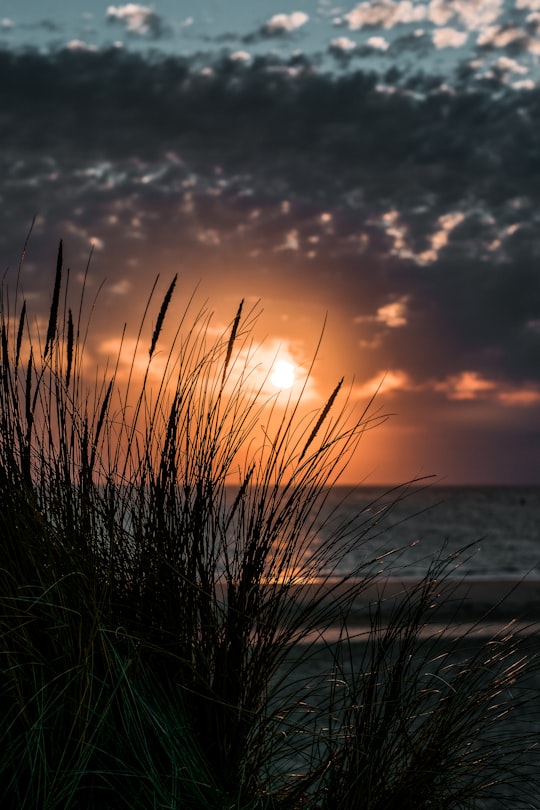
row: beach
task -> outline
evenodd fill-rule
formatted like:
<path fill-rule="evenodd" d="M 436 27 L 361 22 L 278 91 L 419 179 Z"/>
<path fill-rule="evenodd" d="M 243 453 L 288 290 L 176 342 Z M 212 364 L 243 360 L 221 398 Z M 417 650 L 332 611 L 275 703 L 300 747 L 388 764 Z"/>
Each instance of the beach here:
<path fill-rule="evenodd" d="M 459 623 L 455 621 L 458 614 L 446 614 L 446 607 L 436 621 L 425 623 L 418 635 L 417 675 L 419 688 L 438 687 L 444 679 L 435 665 L 444 658 L 445 666 L 465 666 L 478 655 L 478 660 L 486 661 L 485 670 L 496 671 L 501 662 L 490 663 L 490 650 L 496 657 L 500 639 L 512 637 L 519 640 L 519 647 L 504 662 L 518 667 L 525 657 L 531 661 L 540 655 L 540 630 L 538 604 L 539 585 L 529 586 L 521 582 L 505 605 L 497 605 L 492 620 L 481 618 L 483 609 L 496 603 L 500 590 L 499 583 L 481 582 L 471 586 L 467 593 L 468 598 L 460 606 L 460 615 L 471 619 Z M 321 707 L 327 707 L 332 690 L 343 692 L 352 673 L 369 672 L 370 652 L 369 630 L 364 611 L 355 614 L 358 624 L 349 624 L 347 638 L 339 652 L 339 643 L 344 641 L 343 627 L 328 627 L 322 635 L 312 634 L 290 650 L 289 656 L 278 676 L 291 685 L 291 695 L 301 696 L 304 713 L 297 711 L 297 723 L 308 726 Z M 509 712 L 505 708 L 488 733 L 496 741 L 526 734 L 529 748 L 518 746 L 516 757 L 522 775 L 517 782 L 506 785 L 497 796 L 482 798 L 475 805 L 475 810 L 509 810 L 514 807 L 540 810 L 540 797 L 523 790 L 526 779 L 523 775 L 530 774 L 532 785 L 540 768 L 540 667 L 538 663 L 503 690 L 492 706 L 496 709 L 497 700 L 512 706 Z M 530 594 L 534 597 L 534 623 L 514 619 L 513 604 L 523 605 L 521 599 Z M 501 759 L 495 779 L 509 773 L 514 764 L 510 755 Z M 292 772 L 300 772 L 305 763 L 302 753 L 287 762 Z M 462 585 L 455 590 L 461 595 L 466 586 Z M 282 701 L 286 696 L 286 691 L 279 694 Z M 482 620 L 472 620 L 473 613 Z M 443 621 L 444 614 L 452 621 Z M 471 601 L 471 590 L 476 602 Z M 479 728 L 482 735 L 486 728 Z"/>

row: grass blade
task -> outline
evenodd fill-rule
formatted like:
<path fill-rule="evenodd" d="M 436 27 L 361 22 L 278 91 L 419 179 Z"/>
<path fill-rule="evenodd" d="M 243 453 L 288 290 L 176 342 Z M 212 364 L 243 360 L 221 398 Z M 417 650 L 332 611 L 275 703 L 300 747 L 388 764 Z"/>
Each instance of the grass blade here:
<path fill-rule="evenodd" d="M 331 394 L 324 407 L 299 456 L 299 462 L 305 457 L 307 451 L 314 440 L 328 415 L 343 384 L 345 378 L 342 378 L 338 383 Z"/>
<path fill-rule="evenodd" d="M 62 240 L 60 240 L 57 257 L 56 272 L 48 325 L 46 339 L 45 343 L 44 358 L 46 358 L 49 351 L 52 352 L 52 347 L 56 334 L 59 303 L 62 276 L 63 254 L 63 245 Z"/>
<path fill-rule="evenodd" d="M 177 275 L 175 275 L 165 295 L 161 306 L 153 333 L 149 353 L 150 358 L 152 357 L 163 326 L 164 321 L 172 296 L 177 280 Z"/>
<path fill-rule="evenodd" d="M 222 386 L 224 385 L 227 373 L 238 331 L 239 326 L 241 319 L 244 302 L 243 298 L 240 303 L 235 317 L 233 323 L 229 339 L 227 346 L 225 359 L 223 367 Z"/>

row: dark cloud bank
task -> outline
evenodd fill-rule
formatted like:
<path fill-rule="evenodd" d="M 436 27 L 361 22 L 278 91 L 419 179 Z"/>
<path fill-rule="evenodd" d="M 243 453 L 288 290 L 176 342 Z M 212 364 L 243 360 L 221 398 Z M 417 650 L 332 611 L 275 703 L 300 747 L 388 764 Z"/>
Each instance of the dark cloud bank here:
<path fill-rule="evenodd" d="M 540 274 L 538 269 L 540 205 L 540 91 L 510 91 L 499 78 L 473 83 L 465 68 L 444 85 L 434 77 L 404 78 L 396 68 L 383 77 L 358 71 L 333 76 L 319 74 L 304 56 L 285 62 L 264 57 L 245 63 L 226 56 L 219 60 L 141 57 L 118 50 L 94 53 L 63 51 L 53 54 L 0 52 L 0 75 L 4 76 L 0 106 L 2 231 L 0 237 L 4 262 L 15 266 L 31 217 L 38 216 L 29 252 L 27 278 L 46 289 L 48 281 L 35 269 L 46 254 L 51 266 L 55 240 L 62 235 L 80 262 L 94 237 L 117 274 L 135 284 L 153 277 L 157 267 L 178 265 L 195 279 L 206 273 L 217 289 L 232 279 L 239 294 L 301 296 L 338 310 L 352 329 L 366 379 L 386 366 L 405 369 L 413 391 L 468 370 L 512 389 L 540 389 Z M 529 477 L 535 477 L 530 453 L 540 453 L 539 404 L 521 410 L 521 440 L 529 449 Z M 406 301 L 406 316 L 398 326 L 385 322 L 384 307 Z"/>
<path fill-rule="evenodd" d="M 162 149 L 196 147 L 205 163 L 209 156 L 203 149 L 216 150 L 220 161 L 232 167 L 257 165 L 260 171 L 282 159 L 324 158 L 323 169 L 347 169 L 347 175 L 336 179 L 340 191 L 360 181 L 374 183 L 365 192 L 386 193 L 408 200 L 416 190 L 432 191 L 450 201 L 457 201 L 472 187 L 491 203 L 500 203 L 514 193 L 538 195 L 534 178 L 540 167 L 540 143 L 537 136 L 540 113 L 539 91 L 509 91 L 495 78 L 472 87 L 458 77 L 450 92 L 440 91 L 441 79 L 419 75 L 402 82 L 398 68 L 382 77 L 360 71 L 336 77 L 315 73 L 306 58 L 298 55 L 286 64 L 261 57 L 249 66 L 226 57 L 202 75 L 189 59 L 146 58 L 114 50 L 92 53 L 61 51 L 54 55 L 0 52 L 0 69 L 7 80 L 2 91 L 2 139 L 4 146 L 62 153 L 66 150 L 118 156 L 156 156 Z M 289 180 L 302 194 L 315 191 L 290 160 L 293 173 Z M 392 176 L 398 168 L 412 187 L 406 189 Z"/>

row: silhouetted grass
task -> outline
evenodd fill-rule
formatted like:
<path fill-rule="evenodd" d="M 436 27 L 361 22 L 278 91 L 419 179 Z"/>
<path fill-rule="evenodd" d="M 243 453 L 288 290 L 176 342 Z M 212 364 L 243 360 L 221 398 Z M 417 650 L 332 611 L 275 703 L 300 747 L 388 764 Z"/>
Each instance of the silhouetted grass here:
<path fill-rule="evenodd" d="M 228 331 L 214 339 L 209 314 L 188 304 L 163 355 L 160 349 L 177 279 L 169 285 L 146 343 L 154 286 L 139 331 L 127 382 L 119 380 L 122 347 L 115 367 L 87 381 L 84 365 L 83 297 L 74 321 L 60 247 L 44 345 L 19 290 L 2 290 L 0 413 L 0 624 L 0 793 L 4 806 L 23 808 L 310 808 L 362 808 L 378 810 L 475 807 L 477 800 L 514 780 L 529 739 L 510 734 L 500 719 L 522 699 L 514 683 L 531 663 L 519 657 L 519 641 L 509 633 L 471 649 L 461 642 L 443 648 L 421 635 L 451 563 L 435 562 L 422 583 L 383 620 L 379 602 L 360 646 L 346 633 L 348 611 L 381 569 L 382 560 L 371 560 L 340 577 L 340 564 L 373 526 L 334 525 L 328 541 L 313 543 L 328 520 L 324 497 L 355 451 L 364 431 L 379 421 L 366 410 L 355 419 L 338 383 L 320 410 L 305 416 L 294 398 L 282 409 L 253 384 L 248 361 L 254 315 L 240 305 Z M 293 650 L 299 651 L 304 666 L 322 645 L 326 628 L 342 626 L 342 642 L 328 650 L 328 668 L 307 703 Z M 162 357 L 160 383 L 152 384 L 152 365 Z M 135 370 L 141 347 L 147 360 L 142 373 Z M 407 491 L 395 489 L 395 501 Z"/>

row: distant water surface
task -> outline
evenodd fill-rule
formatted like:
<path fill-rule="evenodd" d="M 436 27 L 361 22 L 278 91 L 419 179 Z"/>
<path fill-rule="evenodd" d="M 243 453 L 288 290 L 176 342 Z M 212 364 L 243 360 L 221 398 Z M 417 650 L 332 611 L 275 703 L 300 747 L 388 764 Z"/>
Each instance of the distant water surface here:
<path fill-rule="evenodd" d="M 494 579 L 520 579 L 525 576 L 540 578 L 540 487 L 430 487 L 389 490 L 372 487 L 362 487 L 352 490 L 342 487 L 335 487 L 327 493 L 326 511 L 333 514 L 328 524 L 320 529 L 320 540 L 327 539 L 338 524 L 347 522 L 351 535 L 357 535 L 353 552 L 344 562 L 342 570 L 395 548 L 405 549 L 396 558 L 391 554 L 384 566 L 389 574 L 415 578 L 424 574 L 433 560 L 441 556 L 446 557 L 469 547 L 467 551 L 456 557 L 455 576 Z"/>

